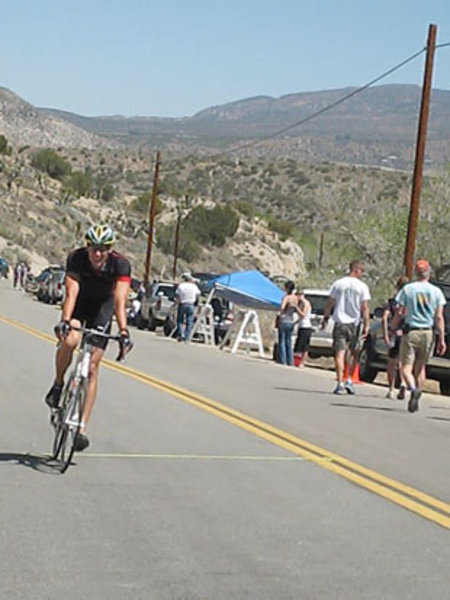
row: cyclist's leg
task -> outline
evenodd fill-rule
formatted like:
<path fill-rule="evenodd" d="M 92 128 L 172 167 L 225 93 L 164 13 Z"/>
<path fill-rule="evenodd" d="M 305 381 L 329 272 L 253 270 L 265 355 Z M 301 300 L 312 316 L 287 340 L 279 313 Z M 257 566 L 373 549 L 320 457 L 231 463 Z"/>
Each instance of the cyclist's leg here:
<path fill-rule="evenodd" d="M 105 338 L 93 336 L 91 339 L 92 351 L 90 364 L 89 377 L 87 386 L 85 403 L 83 412 L 81 433 L 83 433 L 89 420 L 92 409 L 95 401 L 97 390 L 97 383 L 99 366 L 104 352 L 109 341 Z M 97 329 L 105 333 L 110 333 L 112 316 L 114 308 L 112 298 L 108 298 L 99 309 L 97 313 L 87 320 L 86 325 L 88 328 Z"/>
<path fill-rule="evenodd" d="M 60 342 L 56 354 L 55 362 L 56 364 L 56 370 L 55 383 L 58 385 L 63 385 L 64 380 L 64 376 L 72 360 L 73 353 L 80 340 L 81 334 L 77 331 L 71 330 L 66 338 Z M 72 319 L 70 323 L 72 327 L 80 327 L 80 321 L 76 319 Z"/>
<path fill-rule="evenodd" d="M 87 386 L 86 396 L 82 419 L 82 433 L 86 427 L 89 420 L 96 397 L 97 390 L 98 374 L 100 363 L 104 353 L 104 349 L 97 347 L 92 347 L 91 362 L 90 360 L 89 378 Z"/>
<path fill-rule="evenodd" d="M 78 343 L 80 336 L 79 332 L 74 331 L 70 331 L 66 339 L 63 340 L 59 343 L 55 358 L 55 362 L 56 370 L 54 382 L 45 397 L 45 403 L 52 409 L 56 409 L 59 405 L 61 395 L 64 383 L 64 376 L 71 362 L 74 350 Z M 71 325 L 80 327 L 80 322 L 75 319 L 71 319 Z"/>

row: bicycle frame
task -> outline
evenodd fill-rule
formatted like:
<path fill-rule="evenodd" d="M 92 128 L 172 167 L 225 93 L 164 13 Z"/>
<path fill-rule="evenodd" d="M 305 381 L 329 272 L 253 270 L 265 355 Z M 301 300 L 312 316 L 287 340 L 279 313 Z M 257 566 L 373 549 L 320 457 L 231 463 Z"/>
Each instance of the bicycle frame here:
<path fill-rule="evenodd" d="M 59 460 L 61 473 L 64 473 L 70 464 L 75 448 L 77 437 L 81 428 L 92 353 L 92 346 L 91 337 L 98 336 L 120 342 L 120 336 L 113 336 L 94 329 L 71 327 L 82 334 L 76 359 L 63 393 L 61 405 L 57 408 L 52 410 L 51 422 L 55 430 L 52 455 L 53 459 Z M 116 360 L 123 358 L 122 348 Z"/>

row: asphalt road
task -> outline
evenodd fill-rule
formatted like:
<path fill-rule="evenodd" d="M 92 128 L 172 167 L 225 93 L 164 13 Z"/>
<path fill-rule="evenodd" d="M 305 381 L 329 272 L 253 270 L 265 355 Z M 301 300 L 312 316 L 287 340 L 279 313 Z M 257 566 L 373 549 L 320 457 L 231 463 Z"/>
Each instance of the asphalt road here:
<path fill-rule="evenodd" d="M 332 396 L 332 374 L 312 368 L 301 371 L 243 355 L 235 356 L 196 344 L 184 345 L 148 332 L 132 331 L 135 347 L 124 368 L 109 362 L 102 368 L 99 396 L 89 429 L 91 446 L 63 476 L 45 461 L 52 439 L 43 397 L 51 382 L 54 345 L 49 336 L 60 313 L 11 288 L 8 281 L 0 280 L 0 370 L 2 377 L 0 408 L 0 500 L 2 524 L 0 531 L 0 599 L 96 598 L 153 600 L 416 599 L 449 597 L 450 573 L 449 515 L 450 479 L 449 449 L 450 401 L 440 396 L 425 395 L 419 413 L 410 416 L 402 402 L 384 399 L 384 387 L 360 385 L 356 396 Z"/>

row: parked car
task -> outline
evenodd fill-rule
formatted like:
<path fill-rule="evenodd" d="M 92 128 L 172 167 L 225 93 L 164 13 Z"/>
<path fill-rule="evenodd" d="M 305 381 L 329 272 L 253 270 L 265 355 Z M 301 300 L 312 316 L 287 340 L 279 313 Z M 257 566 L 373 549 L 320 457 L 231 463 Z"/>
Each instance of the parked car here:
<path fill-rule="evenodd" d="M 65 276 L 66 274 L 64 270 L 57 271 L 52 271 L 48 280 L 47 286 L 48 302 L 52 304 L 61 303 L 64 301 L 65 295 Z"/>
<path fill-rule="evenodd" d="M 139 314 L 136 320 L 138 329 L 142 329 L 146 328 L 153 332 L 159 326 L 163 325 L 169 312 L 175 301 L 175 295 L 177 284 L 171 281 L 154 281 L 151 285 L 142 300 Z"/>
<path fill-rule="evenodd" d="M 324 329 L 321 329 L 326 301 L 329 296 L 329 291 L 324 289 L 305 289 L 304 294 L 311 304 L 311 320 L 313 331 L 310 342 L 309 357 L 316 358 L 323 356 L 333 356 L 333 341 L 332 336 L 334 324 L 332 317 L 328 320 Z"/>
<path fill-rule="evenodd" d="M 64 269 L 59 265 L 51 265 L 43 270 L 33 280 L 29 279 L 26 285 L 26 291 L 30 291 L 36 294 L 37 300 L 45 302 L 50 302 L 51 300 L 49 293 L 49 284 L 53 273 L 64 272 Z"/>
<path fill-rule="evenodd" d="M 5 277 L 3 278 L 8 278 L 9 272 L 9 265 L 6 259 L 2 258 L 0 258 L 0 278 Z"/>
<path fill-rule="evenodd" d="M 313 329 L 310 341 L 309 357 L 314 359 L 323 356 L 333 356 L 333 343 L 332 336 L 334 324 L 334 320 L 330 317 L 324 329 L 321 329 L 325 305 L 329 295 L 328 290 L 308 288 L 304 290 L 305 297 L 311 302 L 311 322 Z M 278 348 L 278 338 L 276 329 L 274 335 L 275 338 L 273 352 L 273 359 L 276 360 Z M 296 326 L 292 339 L 294 345 L 297 334 L 297 328 Z"/>
<path fill-rule="evenodd" d="M 388 358 L 388 348 L 384 342 L 382 331 L 381 320 L 383 309 L 379 306 L 374 312 L 374 317 L 369 330 L 369 334 L 359 356 L 360 376 L 364 381 L 370 382 L 374 381 L 379 371 L 385 371 Z M 441 393 L 445 395 L 450 395 L 450 283 L 437 281 L 431 282 L 442 289 L 447 301 L 444 311 L 445 319 L 445 334 L 447 346 L 447 351 L 445 355 L 441 357 L 434 354 L 429 360 L 426 370 L 427 378 L 438 381 Z"/>

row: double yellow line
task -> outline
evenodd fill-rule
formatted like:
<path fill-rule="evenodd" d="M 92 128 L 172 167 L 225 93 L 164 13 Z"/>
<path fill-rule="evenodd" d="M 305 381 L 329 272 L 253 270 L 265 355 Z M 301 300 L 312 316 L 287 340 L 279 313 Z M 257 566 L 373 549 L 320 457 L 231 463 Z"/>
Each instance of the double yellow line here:
<path fill-rule="evenodd" d="M 137 381 L 151 386 L 205 411 L 255 435 L 304 459 L 308 460 L 337 475 L 445 528 L 450 529 L 450 505 L 423 492 L 394 480 L 327 450 L 217 402 L 136 370 L 124 365 L 105 359 L 104 363 L 109 369 L 123 374 Z M 40 338 L 54 343 L 54 338 L 0 315 L 0 321 Z"/>

